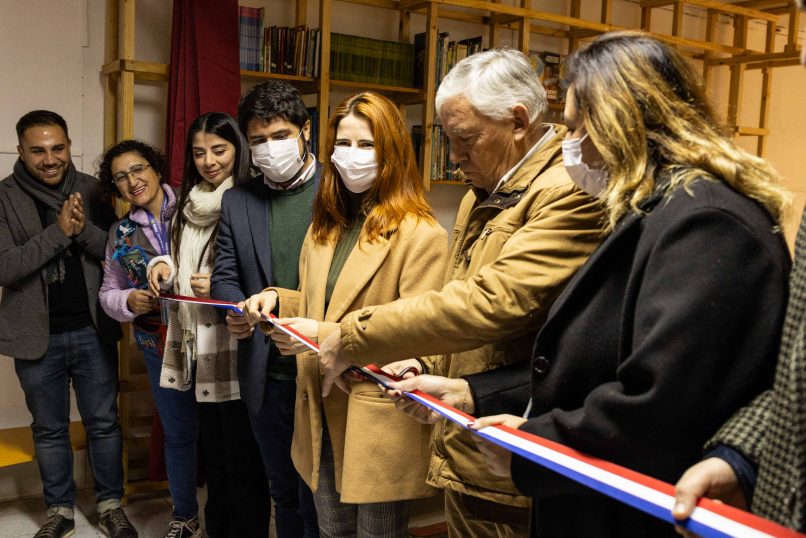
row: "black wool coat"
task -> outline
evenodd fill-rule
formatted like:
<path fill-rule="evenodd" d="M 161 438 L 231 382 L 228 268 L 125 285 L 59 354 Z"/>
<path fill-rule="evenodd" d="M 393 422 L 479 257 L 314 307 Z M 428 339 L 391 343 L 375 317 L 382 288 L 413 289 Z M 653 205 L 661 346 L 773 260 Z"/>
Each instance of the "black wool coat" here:
<path fill-rule="evenodd" d="M 700 458 L 703 444 L 733 412 L 771 385 L 787 297 L 787 278 L 791 261 L 784 241 L 766 210 L 720 181 L 698 180 L 687 190 L 680 188 L 653 198 L 643 206 L 644 213 L 627 215 L 573 278 L 554 305 L 534 345 L 532 361 L 469 377 L 478 416 L 507 412 L 521 414 L 530 395 L 533 401 L 529 419 L 521 429 L 671 483 Z M 512 473 L 516 486 L 535 500 L 534 537 L 644 537 L 675 536 L 672 526 L 612 500 L 521 457 L 513 456 Z"/>

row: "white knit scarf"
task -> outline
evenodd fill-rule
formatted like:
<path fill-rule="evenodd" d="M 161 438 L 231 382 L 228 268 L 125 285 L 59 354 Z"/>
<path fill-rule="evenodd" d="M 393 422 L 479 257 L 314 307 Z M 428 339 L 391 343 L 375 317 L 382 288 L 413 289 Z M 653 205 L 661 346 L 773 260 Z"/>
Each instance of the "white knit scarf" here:
<path fill-rule="evenodd" d="M 216 187 L 206 181 L 202 181 L 195 185 L 190 192 L 182 213 L 186 220 L 182 230 L 176 280 L 176 285 L 181 295 L 194 296 L 190 283 L 190 275 L 200 271 L 205 249 L 219 220 L 223 194 L 234 185 L 233 177 L 229 177 Z M 180 303 L 178 315 L 184 335 L 185 350 L 190 351 L 186 356 L 195 358 L 194 345 L 196 329 L 196 309 L 186 303 Z"/>

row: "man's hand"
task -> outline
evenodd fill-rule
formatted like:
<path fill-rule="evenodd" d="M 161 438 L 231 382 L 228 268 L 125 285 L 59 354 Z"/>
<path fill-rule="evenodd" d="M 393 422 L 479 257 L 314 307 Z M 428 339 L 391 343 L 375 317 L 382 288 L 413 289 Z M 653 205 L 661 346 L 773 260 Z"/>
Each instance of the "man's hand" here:
<path fill-rule="evenodd" d="M 407 379 L 416 375 L 422 375 L 422 366 L 418 360 L 414 359 L 406 359 L 387 364 L 381 368 L 382 371 L 400 378 L 402 372 L 403 374 L 402 378 Z"/>
<path fill-rule="evenodd" d="M 149 278 L 149 289 L 156 297 L 160 294 L 163 288 L 163 283 L 170 277 L 170 269 L 167 263 L 163 262 L 160 262 L 151 267 Z"/>
<path fill-rule="evenodd" d="M 242 309 L 247 320 L 253 326 L 263 320 L 263 317 L 268 318 L 270 313 L 274 310 L 278 297 L 277 291 L 269 290 L 253 295 L 246 300 Z"/>
<path fill-rule="evenodd" d="M 154 294 L 147 290 L 135 290 L 127 296 L 127 305 L 130 311 L 138 315 L 142 315 L 151 311 L 156 307 L 156 300 Z"/>
<path fill-rule="evenodd" d="M 250 323 L 248 319 L 245 315 L 236 313 L 228 309 L 226 316 L 226 321 L 227 327 L 233 337 L 240 340 L 241 339 L 250 338 L 254 330 L 254 325 Z M 239 309 L 243 310 L 244 306 L 244 302 L 241 302 L 236 305 Z"/>
<path fill-rule="evenodd" d="M 56 224 L 66 237 L 71 238 L 76 235 L 76 227 L 80 225 L 83 231 L 83 207 L 76 209 L 76 194 L 71 194 L 64 203 L 58 215 Z"/>
<path fill-rule="evenodd" d="M 675 493 L 676 501 L 672 514 L 679 522 L 687 519 L 693 511 L 699 498 L 705 496 L 731 505 L 743 509 L 747 509 L 747 504 L 737 478 L 732 468 L 724 459 L 713 457 L 704 460 L 689 468 L 675 485 Z M 676 529 L 679 534 L 691 538 L 697 535 L 678 526 Z"/>
<path fill-rule="evenodd" d="M 487 441 L 479 436 L 472 436 L 479 450 L 484 457 L 488 467 L 491 473 L 496 476 L 506 478 L 511 476 L 511 461 L 512 453 L 508 450 L 493 443 Z M 480 418 L 470 425 L 470 428 L 477 431 L 486 427 L 496 425 L 503 425 L 517 429 L 528 420 L 521 417 L 505 414 Z"/>
<path fill-rule="evenodd" d="M 82 233 L 85 228 L 85 218 L 82 197 L 80 193 L 75 193 L 73 196 L 74 200 L 71 218 L 73 225 L 73 235 L 76 236 Z"/>
<path fill-rule="evenodd" d="M 196 298 L 210 298 L 211 280 L 211 273 L 195 273 L 190 276 L 190 286 Z"/>
<path fill-rule="evenodd" d="M 274 323 L 288 327 L 300 333 L 304 336 L 316 343 L 318 342 L 318 330 L 319 324 L 316 320 L 295 317 L 297 318 L 289 318 L 275 319 Z M 307 346 L 278 329 L 274 328 L 270 334 L 271 337 L 279 351 L 284 355 L 293 355 L 311 350 Z"/>
<path fill-rule="evenodd" d="M 340 327 L 324 340 L 320 346 L 320 369 L 324 376 L 322 382 L 322 396 L 326 397 L 330 392 L 334 383 L 346 393 L 350 393 L 350 387 L 348 381 L 341 376 L 351 365 L 344 351 L 341 339 Z"/>
<path fill-rule="evenodd" d="M 466 380 L 430 375 L 419 375 L 411 377 L 400 382 L 390 384 L 393 390 L 385 392 L 387 396 L 394 400 L 397 409 L 411 416 L 421 423 L 433 424 L 442 416 L 419 403 L 406 397 L 403 393 L 418 390 L 434 397 L 446 404 L 472 414 L 475 406 Z"/>

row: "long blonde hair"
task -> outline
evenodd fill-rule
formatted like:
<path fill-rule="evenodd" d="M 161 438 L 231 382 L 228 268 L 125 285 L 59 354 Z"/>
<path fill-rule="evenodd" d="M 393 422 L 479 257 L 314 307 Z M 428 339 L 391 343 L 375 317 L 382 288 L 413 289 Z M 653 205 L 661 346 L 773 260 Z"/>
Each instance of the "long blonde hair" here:
<path fill-rule="evenodd" d="M 609 182 L 604 195 L 611 229 L 627 212 L 640 212 L 640 204 L 652 195 L 659 184 L 666 184 L 668 189 L 685 188 L 698 178 L 724 181 L 735 190 L 757 201 L 780 223 L 789 198 L 785 190 L 778 184 L 779 176 L 769 163 L 739 148 L 732 138 L 723 133 L 705 94 L 701 79 L 679 53 L 643 32 L 626 31 L 604 34 L 568 58 L 564 74 L 572 85 L 578 113 L 578 124 L 583 125 L 608 166 Z"/>

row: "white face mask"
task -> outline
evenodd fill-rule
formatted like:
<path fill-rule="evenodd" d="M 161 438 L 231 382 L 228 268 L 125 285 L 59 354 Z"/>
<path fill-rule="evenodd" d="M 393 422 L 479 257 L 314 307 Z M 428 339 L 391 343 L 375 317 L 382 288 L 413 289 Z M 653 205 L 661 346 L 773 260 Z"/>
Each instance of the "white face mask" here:
<path fill-rule="evenodd" d="M 583 137 L 574 139 L 566 139 L 562 141 L 563 165 L 574 183 L 583 191 L 593 196 L 597 196 L 606 188 L 608 178 L 607 171 L 603 169 L 591 169 L 582 159 L 582 149 L 581 145 L 583 141 L 589 135 L 585 134 Z"/>
<path fill-rule="evenodd" d="M 266 178 L 276 183 L 285 183 L 294 177 L 303 166 L 307 151 L 301 156 L 299 150 L 298 141 L 303 132 L 301 130 L 299 136 L 295 139 L 271 140 L 251 147 L 252 162 L 262 171 Z"/>
<path fill-rule="evenodd" d="M 378 166 L 374 149 L 365 149 L 343 146 L 336 146 L 330 159 L 336 167 L 346 188 L 353 193 L 360 193 L 364 192 L 370 188 L 376 179 Z"/>

